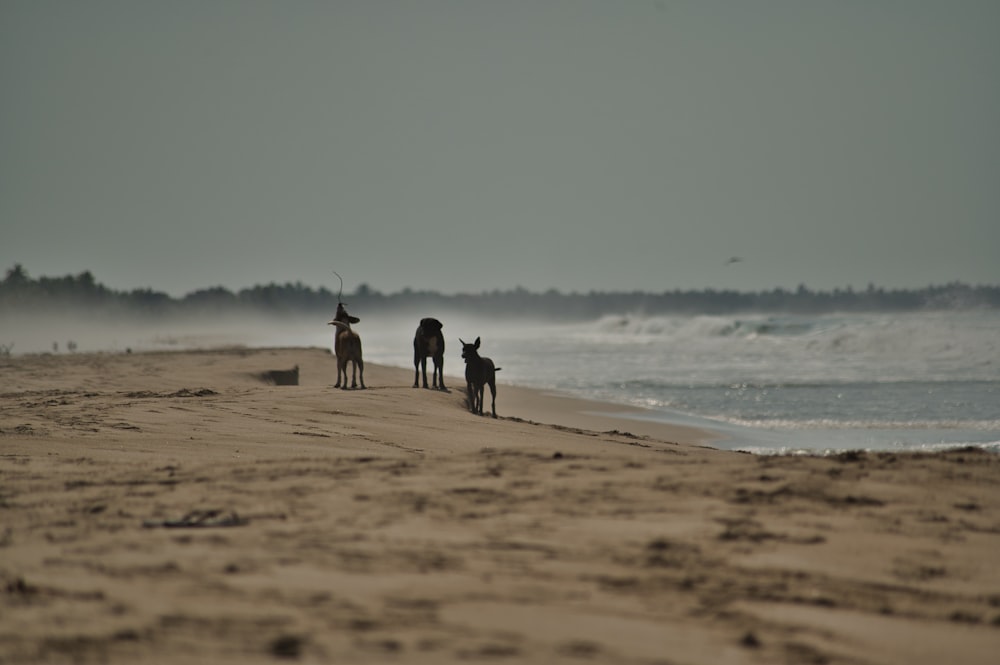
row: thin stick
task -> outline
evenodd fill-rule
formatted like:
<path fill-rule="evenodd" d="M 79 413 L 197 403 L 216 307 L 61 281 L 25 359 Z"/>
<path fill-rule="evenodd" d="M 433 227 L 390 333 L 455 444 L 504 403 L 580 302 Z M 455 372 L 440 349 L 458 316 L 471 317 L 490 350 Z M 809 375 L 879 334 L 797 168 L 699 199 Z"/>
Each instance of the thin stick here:
<path fill-rule="evenodd" d="M 343 278 L 335 271 L 332 272 L 339 278 L 340 282 L 340 289 L 338 295 L 338 302 L 342 302 L 343 282 Z"/>

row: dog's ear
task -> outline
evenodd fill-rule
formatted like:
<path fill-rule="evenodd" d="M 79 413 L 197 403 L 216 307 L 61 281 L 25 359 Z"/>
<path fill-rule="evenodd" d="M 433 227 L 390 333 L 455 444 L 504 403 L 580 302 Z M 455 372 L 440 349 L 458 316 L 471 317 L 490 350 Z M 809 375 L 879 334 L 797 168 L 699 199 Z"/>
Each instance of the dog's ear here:
<path fill-rule="evenodd" d="M 462 347 L 466 346 L 466 344 L 461 338 L 459 338 L 459 342 L 464 346 Z"/>
<path fill-rule="evenodd" d="M 480 337 L 477 337 L 475 343 L 475 348 L 478 349 L 480 348 L 480 341 L 481 343 Z"/>

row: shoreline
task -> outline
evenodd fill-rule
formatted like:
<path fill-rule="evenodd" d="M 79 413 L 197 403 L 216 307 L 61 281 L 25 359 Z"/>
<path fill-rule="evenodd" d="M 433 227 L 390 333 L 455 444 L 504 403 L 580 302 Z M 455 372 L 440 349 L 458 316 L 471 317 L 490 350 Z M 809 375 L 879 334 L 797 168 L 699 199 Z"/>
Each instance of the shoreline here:
<path fill-rule="evenodd" d="M 331 662 L 466 663 L 479 660 L 565 665 L 589 662 L 643 665 L 667 661 L 697 664 L 823 662 L 832 665 L 992 663 L 1000 643 L 1000 457 L 976 449 L 934 453 L 847 453 L 829 457 L 752 455 L 707 447 L 702 430 L 618 418 L 591 411 L 604 405 L 500 384 L 497 419 L 469 414 L 456 378 L 448 392 L 412 388 L 413 371 L 376 365 L 365 367 L 366 390 L 334 390 L 335 360 L 326 348 L 230 349 L 0 358 L 0 613 L 0 661 L 25 663 L 216 663 Z M 264 377 L 298 366 L 299 386 L 275 386 Z"/>
<path fill-rule="evenodd" d="M 680 443 L 712 447 L 719 450 L 757 455 L 807 455 L 830 456 L 852 451 L 907 453 L 935 452 L 973 447 L 1000 454 L 1000 443 L 971 430 L 967 441 L 945 440 L 955 433 L 950 429 L 936 430 L 932 428 L 909 429 L 845 427 L 789 429 L 757 428 L 701 419 L 697 417 L 617 402 L 586 398 L 555 390 L 500 382 L 498 386 L 498 412 L 501 418 L 601 432 L 617 431 Z M 301 351 L 331 354 L 327 346 L 287 346 L 261 347 L 226 344 L 228 345 L 137 350 L 134 355 L 191 354 L 200 355 L 274 353 Z M 52 353 L 48 351 L 16 354 L 7 357 L 7 361 L 34 358 L 50 360 L 95 357 L 129 356 L 133 351 L 108 350 L 76 353 Z M 383 376 L 388 387 L 411 386 L 411 368 L 367 362 L 367 367 Z M 464 378 L 446 374 L 450 394 L 464 396 Z M 314 378 L 309 379 L 311 386 L 324 385 Z M 897 443 L 899 437 L 906 437 L 907 443 Z M 335 368 L 330 370 L 335 378 Z"/>
<path fill-rule="evenodd" d="M 499 418 L 545 425 L 552 425 L 596 432 L 619 430 L 634 434 L 690 445 L 707 445 L 721 437 L 709 429 L 652 419 L 628 418 L 630 414 L 639 415 L 652 412 L 640 407 L 583 398 L 547 390 L 498 382 L 497 410 Z M 106 359 L 151 356 L 191 355 L 204 356 L 219 354 L 228 356 L 281 355 L 293 354 L 298 351 L 327 355 L 333 366 L 327 382 L 322 375 L 303 374 L 299 386 L 332 388 L 332 380 L 336 378 L 335 358 L 326 347 L 259 347 L 224 346 L 203 348 L 150 350 L 124 353 L 115 351 L 59 354 L 45 352 L 12 356 L 7 363 L 41 358 L 50 363 L 84 361 L 89 357 Z M 402 367 L 366 362 L 367 377 L 374 373 L 381 385 L 368 385 L 376 390 L 412 387 L 413 370 Z M 457 396 L 464 404 L 465 382 L 463 377 L 445 374 L 448 391 L 440 394 Z M 42 385 L 51 390 L 53 386 L 72 387 L 72 380 L 59 381 L 48 375 L 43 383 L 29 381 L 13 388 L 32 390 Z M 259 384 L 263 379 L 247 376 L 239 384 Z M 487 387 L 486 398 L 491 397 Z"/>

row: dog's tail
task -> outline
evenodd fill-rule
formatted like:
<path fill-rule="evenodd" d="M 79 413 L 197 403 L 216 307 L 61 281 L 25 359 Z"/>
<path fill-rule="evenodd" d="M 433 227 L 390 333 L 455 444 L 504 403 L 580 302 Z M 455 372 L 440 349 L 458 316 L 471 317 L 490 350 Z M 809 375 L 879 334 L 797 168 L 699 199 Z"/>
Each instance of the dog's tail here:
<path fill-rule="evenodd" d="M 500 367 L 495 367 L 494 370 L 496 372 L 500 371 L 504 368 Z"/>

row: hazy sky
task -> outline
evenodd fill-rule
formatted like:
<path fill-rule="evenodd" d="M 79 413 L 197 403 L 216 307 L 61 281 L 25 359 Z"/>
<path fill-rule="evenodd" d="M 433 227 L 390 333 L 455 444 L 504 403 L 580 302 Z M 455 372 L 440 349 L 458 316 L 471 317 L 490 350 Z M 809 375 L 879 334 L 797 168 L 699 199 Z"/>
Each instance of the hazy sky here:
<path fill-rule="evenodd" d="M 292 281 L 337 289 L 336 269 L 351 292 L 361 282 L 388 293 L 407 287 L 454 293 L 521 287 L 569 291 L 695 288 L 852 287 L 919 287 L 953 281 L 1000 284 L 1000 3 L 995 0 L 456 0 L 452 1 L 0 0 L 0 271 L 20 262 L 34 276 L 93 271 L 98 280 L 117 289 L 150 287 L 179 295 L 198 288 Z"/>

